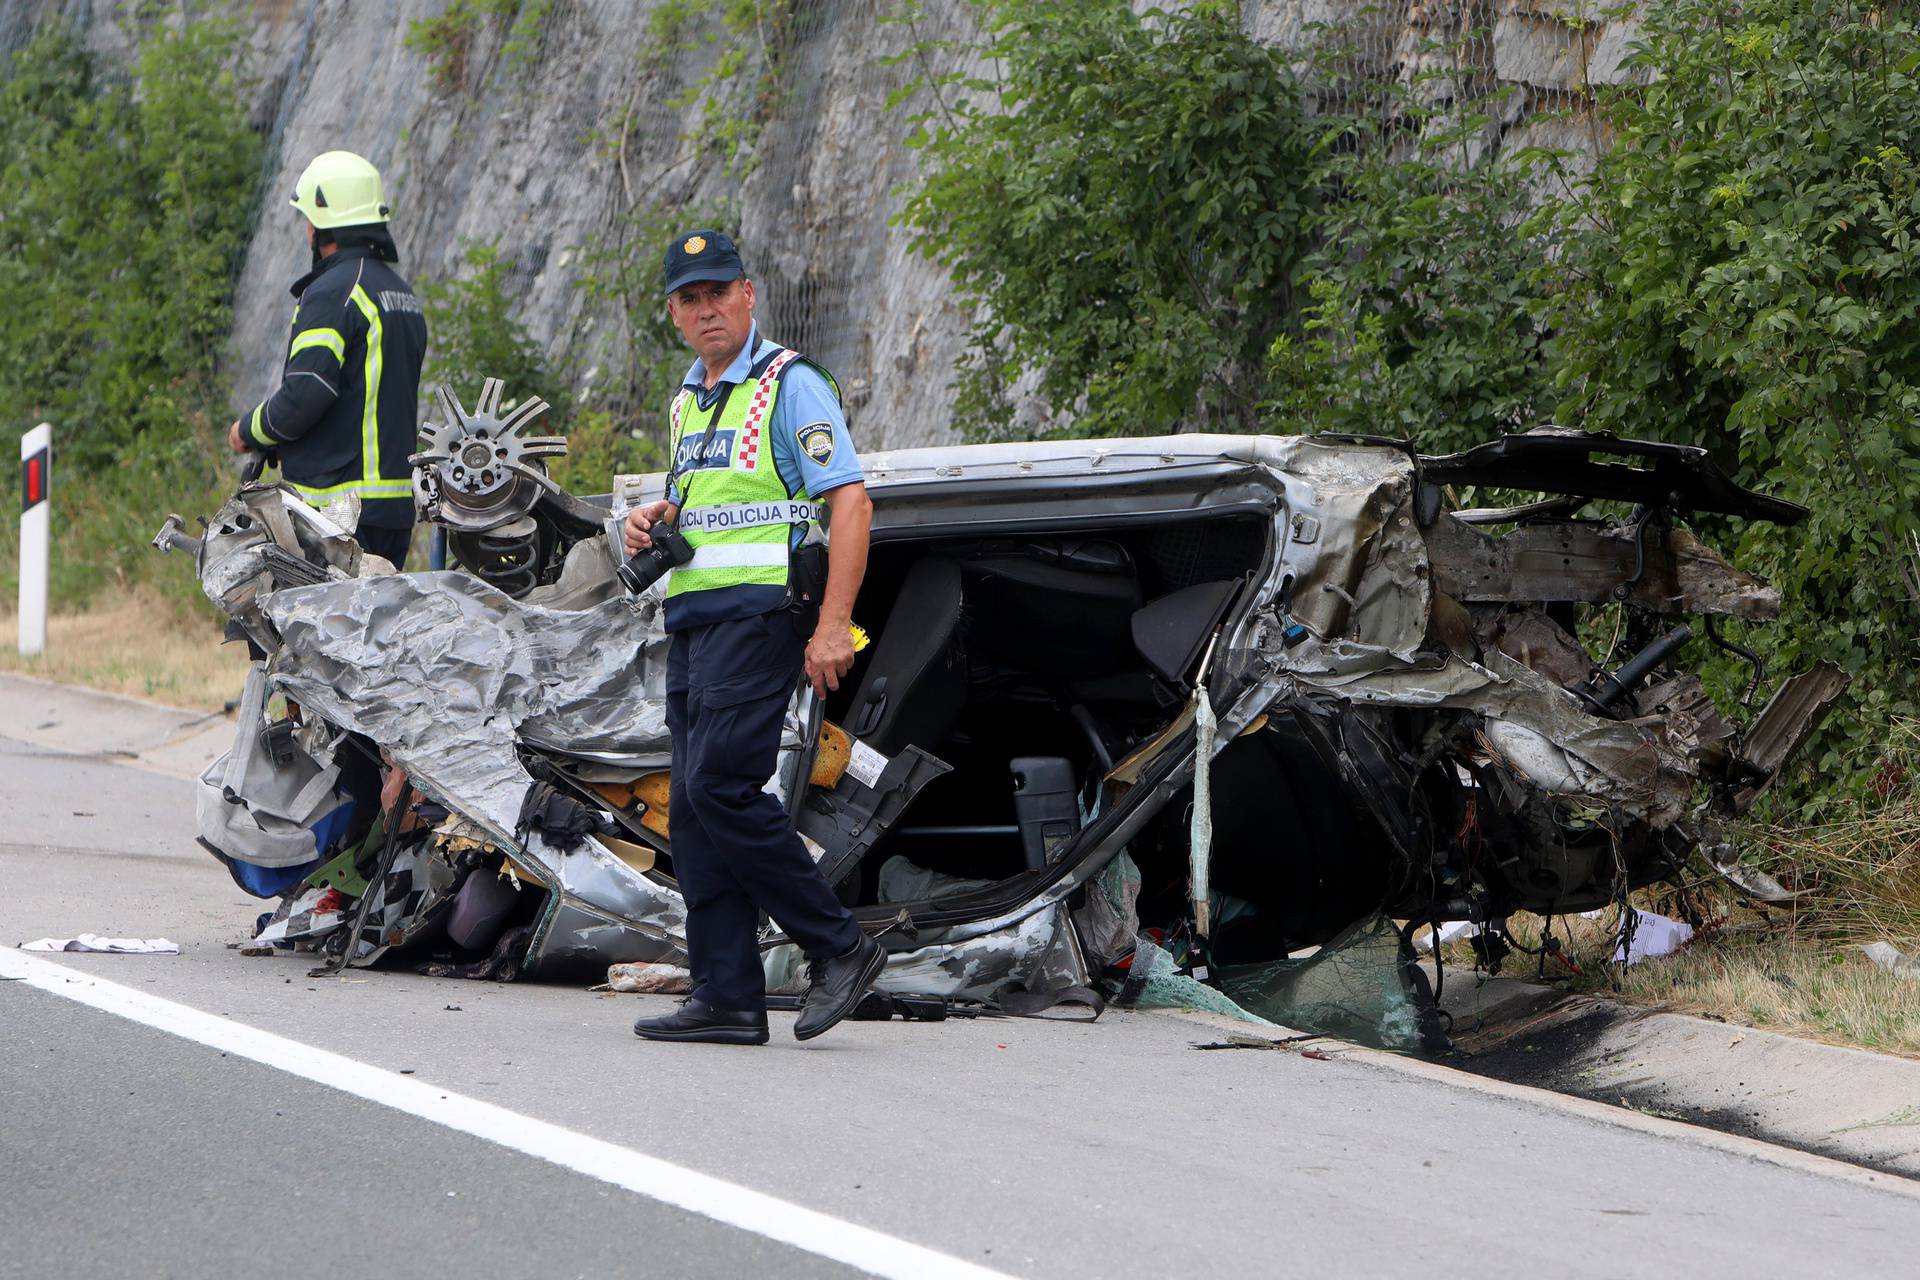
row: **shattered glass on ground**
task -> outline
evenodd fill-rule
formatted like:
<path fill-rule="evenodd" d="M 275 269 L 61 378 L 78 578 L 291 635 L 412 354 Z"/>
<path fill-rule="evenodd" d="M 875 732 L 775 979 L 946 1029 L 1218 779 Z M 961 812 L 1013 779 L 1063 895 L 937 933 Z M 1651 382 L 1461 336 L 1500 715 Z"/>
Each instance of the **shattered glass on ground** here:
<path fill-rule="evenodd" d="M 1318 1033 L 1393 1051 L 1420 1052 L 1423 1046 L 1420 1011 L 1411 993 L 1409 970 L 1415 963 L 1393 921 L 1380 914 L 1354 923 L 1310 957 L 1226 968 L 1218 973 L 1223 987 L 1238 1003 L 1263 1019 L 1302 1031 Z"/>

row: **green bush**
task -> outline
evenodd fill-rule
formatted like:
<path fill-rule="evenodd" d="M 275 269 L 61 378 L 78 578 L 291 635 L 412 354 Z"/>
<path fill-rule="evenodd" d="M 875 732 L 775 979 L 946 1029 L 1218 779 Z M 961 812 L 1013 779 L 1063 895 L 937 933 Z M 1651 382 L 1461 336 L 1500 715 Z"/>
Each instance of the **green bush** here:
<path fill-rule="evenodd" d="M 612 368 L 596 370 L 594 377 L 555 365 L 517 317 L 508 282 L 510 266 L 493 244 L 470 244 L 463 251 L 467 274 L 448 280 L 422 279 L 418 288 L 426 308 L 431 338 L 422 383 L 424 399 L 443 383 L 469 408 L 476 402 L 484 377 L 500 378 L 509 402 L 537 395 L 551 406 L 542 421 L 545 432 L 567 436 L 570 453 L 550 468 L 555 480 L 581 494 L 604 492 L 616 471 L 645 471 L 657 461 L 663 409 L 685 366 L 686 355 L 668 344 L 678 336 L 666 322 L 657 288 L 631 293 L 645 269 L 635 260 L 648 255 L 603 251 L 589 256 L 582 285 L 594 298 L 619 300 L 634 311 Z M 577 377 L 586 387 L 577 398 L 569 385 Z"/>
<path fill-rule="evenodd" d="M 1604 94 L 1602 105 L 1617 140 L 1575 198 L 1547 212 L 1566 248 L 1543 296 L 1565 396 L 1561 415 L 1582 425 L 1706 447 L 1741 482 L 1809 506 L 1812 517 L 1786 536 L 1764 524 L 1744 527 L 1734 552 L 1781 587 L 1787 606 L 1780 623 L 1749 630 L 1748 639 L 1781 671 L 1828 658 L 1855 675 L 1857 704 L 1872 726 L 1920 711 L 1920 272 L 1920 39 L 1907 6 L 1870 9 L 1835 0 L 1656 0 L 1643 10 L 1642 45 L 1631 64 L 1648 82 Z M 1822 783 L 1863 785 L 1878 766 L 1871 753 L 1847 747 L 1851 726 L 1835 727 L 1808 754 L 1808 766 Z"/>
<path fill-rule="evenodd" d="M 999 79 L 958 78 L 927 86 L 932 107 L 916 116 L 908 141 L 927 165 L 902 214 L 920 251 L 949 268 L 961 303 L 984 309 L 955 384 L 956 423 L 977 437 L 1015 435 L 1010 391 L 1026 379 L 1056 419 L 1050 430 L 1089 435 L 1154 433 L 1182 426 L 1257 430 L 1265 357 L 1292 315 L 1291 276 L 1301 252 L 1314 186 L 1313 140 L 1285 56 L 1243 36 L 1235 6 L 1204 2 L 1185 12 L 1136 15 L 1126 0 L 983 0 L 986 37 L 977 54 Z"/>
<path fill-rule="evenodd" d="M 650 202 L 639 205 L 617 221 L 610 233 L 588 246 L 583 255 L 580 287 L 594 303 L 614 307 L 620 327 L 619 340 L 593 382 L 592 399 L 634 436 L 663 443 L 665 411 L 693 356 L 668 315 L 662 290 L 661 251 L 671 238 L 694 226 L 734 230 L 738 219 L 728 207 L 672 208 Z"/>
<path fill-rule="evenodd" d="M 135 437 L 152 432 L 187 444 L 180 426 L 186 413 L 219 400 L 213 369 L 229 324 L 230 289 L 250 231 L 263 148 L 250 128 L 229 65 L 236 34 L 225 24 L 197 23 L 152 38 L 139 56 L 135 82 L 102 73 L 73 32 L 55 29 L 16 55 L 0 91 L 0 133 L 9 139 L 0 172 L 0 398 L 26 415 L 58 423 L 68 466 L 109 464 Z"/>
<path fill-rule="evenodd" d="M 687 138 L 696 154 L 716 158 L 728 173 L 744 178 L 759 160 L 758 144 L 766 125 L 790 99 L 785 63 L 795 44 L 794 0 L 660 0 L 647 14 L 648 64 L 654 72 L 665 75 L 680 56 L 709 46 L 717 50 L 707 67 L 669 102 L 676 110 L 701 104 L 700 122 Z"/>
<path fill-rule="evenodd" d="M 1299 322 L 1274 340 L 1269 369 L 1269 430 L 1318 429 L 1412 438 L 1431 453 L 1467 448 L 1502 430 L 1526 430 L 1552 405 L 1554 396 L 1544 328 L 1537 319 L 1536 279 L 1547 263 L 1545 238 L 1514 233 L 1527 216 L 1535 159 L 1529 155 L 1475 159 L 1493 108 L 1514 91 L 1508 89 L 1467 111 L 1451 88 L 1469 75 L 1462 46 L 1431 40 L 1421 49 L 1423 71 L 1406 81 L 1395 79 L 1345 84 L 1338 112 L 1320 116 L 1319 202 L 1311 224 L 1313 246 L 1301 265 Z M 1310 70 L 1316 82 L 1331 83 L 1353 61 L 1350 32 L 1321 30 Z"/>
<path fill-rule="evenodd" d="M 540 55 L 546 25 L 555 0 L 451 0 L 438 15 L 409 21 L 402 46 L 428 60 L 435 91 L 444 94 L 463 92 L 469 87 L 473 46 L 485 22 L 503 34 L 497 52 L 509 68 L 532 65 Z"/>
<path fill-rule="evenodd" d="M 564 427 L 569 449 L 566 457 L 550 462 L 549 474 L 559 484 L 576 494 L 588 495 L 608 492 L 614 475 L 638 473 L 661 468 L 665 450 L 659 438 L 642 435 L 626 426 L 621 418 L 602 408 L 581 408 L 574 413 Z"/>
<path fill-rule="evenodd" d="M 226 395 L 216 362 L 230 322 L 230 292 L 253 220 L 264 144 L 247 126 L 243 98 L 231 69 L 238 35 L 229 23 L 195 22 L 147 41 L 130 77 L 106 72 L 71 30 L 54 28 L 15 55 L 0 81 L 0 211 L 0 400 L 10 407 L 0 449 L 15 450 L 19 433 L 42 418 L 55 424 L 57 534 L 53 552 L 54 598 L 65 605 L 156 571 L 159 558 L 144 546 L 166 511 L 217 484 Z M 0 559 L 11 587 L 17 561 L 15 522 L 0 522 Z"/>
<path fill-rule="evenodd" d="M 423 278 L 417 284 L 429 325 L 429 348 L 422 374 L 422 398 L 430 403 L 434 388 L 444 383 L 469 408 L 475 403 L 484 377 L 502 379 L 507 399 L 518 403 L 533 394 L 549 402 L 549 423 L 564 422 L 570 401 L 568 389 L 542 349 L 514 313 L 514 302 L 507 291 L 511 263 L 503 259 L 495 243 L 469 243 L 462 250 L 467 274 L 447 280 Z"/>
<path fill-rule="evenodd" d="M 1092 435 L 1145 433 L 1177 427 L 1387 433 L 1440 453 L 1545 420 L 1706 447 L 1739 482 L 1808 505 L 1812 517 L 1792 533 L 1702 518 L 1703 533 L 1783 589 L 1782 620 L 1741 634 L 1779 675 L 1825 657 L 1855 675 L 1852 713 L 1817 740 L 1783 805 L 1860 790 L 1875 773 L 1888 719 L 1920 712 L 1920 40 L 1908 5 L 1866 8 L 1841 0 L 1652 0 L 1641 8 L 1632 82 L 1595 94 L 1611 142 L 1590 178 L 1554 154 L 1485 155 L 1489 107 L 1456 91 L 1470 78 L 1430 43 L 1410 83 L 1335 82 L 1342 32 L 1332 29 L 1301 75 L 1327 105 L 1310 117 L 1280 56 L 1252 41 L 1229 3 L 1137 17 L 1121 0 L 979 0 L 985 32 L 967 60 L 1000 75 L 928 82 L 909 137 L 926 164 L 904 212 L 922 250 L 950 267 L 961 296 L 983 314 L 954 388 L 961 424 L 978 434 L 1013 434 L 1008 390 L 1034 388 L 1056 416 L 1044 429 Z M 1723 692 L 1747 674 L 1716 655 L 1707 674 Z"/>

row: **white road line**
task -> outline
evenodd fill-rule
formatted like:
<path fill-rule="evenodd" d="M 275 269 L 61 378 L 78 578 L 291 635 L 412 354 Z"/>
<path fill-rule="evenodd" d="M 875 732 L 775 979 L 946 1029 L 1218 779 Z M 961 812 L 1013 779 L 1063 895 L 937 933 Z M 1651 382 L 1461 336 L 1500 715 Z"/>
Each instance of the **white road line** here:
<path fill-rule="evenodd" d="M 11 950 L 0 950 L 0 976 L 19 979 L 29 986 L 229 1054 L 245 1058 L 589 1176 L 652 1199 L 882 1277 L 1010 1280 L 1005 1274 L 700 1172 L 408 1077 Z"/>

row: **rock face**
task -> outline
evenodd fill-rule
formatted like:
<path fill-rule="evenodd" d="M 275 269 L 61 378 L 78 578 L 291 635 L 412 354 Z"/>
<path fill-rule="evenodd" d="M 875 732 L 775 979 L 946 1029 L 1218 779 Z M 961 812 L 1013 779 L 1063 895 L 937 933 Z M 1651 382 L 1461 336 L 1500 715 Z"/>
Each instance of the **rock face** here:
<path fill-rule="evenodd" d="M 902 142 L 912 107 L 887 107 L 920 67 L 907 53 L 920 41 L 958 36 L 970 16 L 965 0 L 926 0 L 927 17 L 914 25 L 881 19 L 900 10 L 899 0 L 795 0 L 766 8 L 789 16 L 744 34 L 749 69 L 700 87 L 723 49 L 698 27 L 720 6 L 673 4 L 673 0 L 523 0 L 522 10 L 544 15 L 531 39 L 481 19 L 451 77 L 402 42 L 410 23 L 440 16 L 446 0 L 264 0 L 232 8 L 245 27 L 256 119 L 272 143 L 263 206 L 239 285 L 230 355 L 237 402 L 250 403 L 272 387 L 290 306 L 284 289 L 308 262 L 299 218 L 283 204 L 300 170 L 315 153 L 339 147 L 365 153 L 386 175 L 404 272 L 412 278 L 456 276 L 468 242 L 495 242 L 510 270 L 518 317 L 577 384 L 587 388 L 628 339 L 620 309 L 585 283 L 621 228 L 644 225 L 656 240 L 683 219 L 718 210 L 739 227 L 767 336 L 812 354 L 837 374 L 863 447 L 903 447 L 948 439 L 945 387 L 973 316 L 951 300 L 943 272 L 912 252 L 907 231 L 891 224 L 917 160 Z M 1300 50 L 1324 23 L 1352 40 L 1355 75 L 1398 77 L 1449 59 L 1456 73 L 1435 79 L 1439 92 L 1478 97 L 1509 83 L 1486 144 L 1596 145 L 1582 85 L 1616 79 L 1630 28 L 1582 18 L 1576 5 L 1551 1 L 1266 0 L 1247 4 L 1247 28 L 1262 40 Z M 45 21 L 79 21 L 96 49 L 123 60 L 139 42 L 142 5 L 81 0 L 0 0 L 0 52 L 20 46 Z M 708 103 L 722 120 L 765 117 L 747 163 L 730 168 L 711 152 Z M 641 303 L 657 278 L 659 245 L 643 244 L 630 257 Z M 694 13 L 671 35 L 661 9 Z M 766 47 L 779 50 L 774 74 L 760 77 Z M 1459 53 L 1436 54 L 1432 42 L 1457 44 Z"/>

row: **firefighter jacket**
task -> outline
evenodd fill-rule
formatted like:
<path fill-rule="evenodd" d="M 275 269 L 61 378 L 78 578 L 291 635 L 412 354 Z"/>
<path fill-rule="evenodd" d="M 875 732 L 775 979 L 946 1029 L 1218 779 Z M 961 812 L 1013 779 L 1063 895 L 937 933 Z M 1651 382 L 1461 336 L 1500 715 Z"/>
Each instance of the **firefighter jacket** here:
<path fill-rule="evenodd" d="M 361 524 L 387 528 L 409 528 L 414 520 L 409 455 L 416 450 L 419 379 L 429 335 L 420 303 L 405 280 L 366 246 L 348 246 L 330 256 L 293 286 L 296 303 L 281 385 L 244 420 L 243 431 L 252 446 L 278 454 L 282 478 L 309 500 L 326 503 L 346 491 L 362 497 Z"/>

